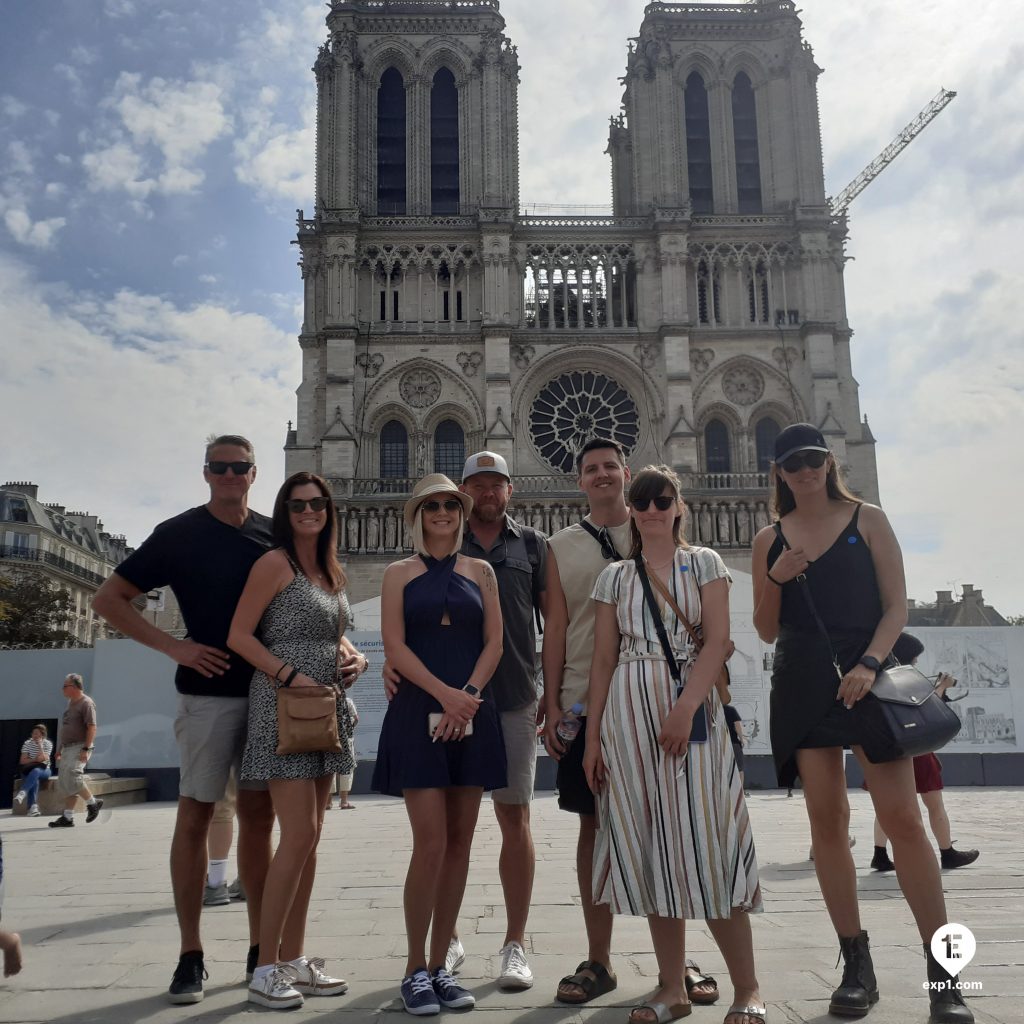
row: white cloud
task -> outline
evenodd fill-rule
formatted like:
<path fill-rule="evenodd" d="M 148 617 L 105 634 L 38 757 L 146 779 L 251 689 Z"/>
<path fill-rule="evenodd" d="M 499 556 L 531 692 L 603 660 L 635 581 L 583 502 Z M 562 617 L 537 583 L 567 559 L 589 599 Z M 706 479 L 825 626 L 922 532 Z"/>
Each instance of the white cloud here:
<path fill-rule="evenodd" d="M 206 303 L 183 308 L 155 296 L 124 290 L 109 298 L 45 288 L 22 266 L 0 253 L 0 317 L 5 333 L 5 372 L 0 378 L 0 434 L 33 437 L 31 456 L 9 453 L 8 469 L 15 477 L 37 480 L 46 499 L 87 507 L 102 517 L 107 527 L 138 544 L 157 522 L 205 499 L 200 467 L 203 441 L 208 432 L 240 432 L 254 439 L 262 468 L 253 497 L 255 506 L 268 512 L 283 474 L 282 446 L 287 418 L 294 415 L 294 385 L 300 370 L 296 341 L 262 317 Z"/>
<path fill-rule="evenodd" d="M 0 96 L 0 111 L 3 115 L 12 119 L 17 119 L 23 116 L 29 109 L 27 105 L 10 94 L 4 94 Z"/>
<path fill-rule="evenodd" d="M 27 144 L 20 140 L 14 140 L 7 146 L 7 165 L 6 169 L 8 173 L 24 175 L 30 175 L 35 171 L 32 156 Z"/>
<path fill-rule="evenodd" d="M 59 217 L 37 221 L 33 221 L 26 210 L 21 207 L 8 207 L 3 214 L 4 223 L 11 235 L 18 243 L 37 249 L 47 249 L 51 247 L 59 230 L 67 224 L 65 218 Z"/>
<path fill-rule="evenodd" d="M 104 0 L 103 7 L 106 16 L 113 19 L 117 19 L 134 15 L 136 10 L 134 0 Z"/>
<path fill-rule="evenodd" d="M 196 191 L 205 178 L 197 164 L 211 143 L 230 131 L 230 119 L 225 109 L 220 85 L 201 81 L 170 81 L 157 77 L 143 84 L 140 74 L 121 72 L 110 96 L 101 105 L 116 116 L 116 126 L 108 133 L 108 143 L 86 153 L 82 158 L 91 189 L 111 191 L 123 190 L 136 199 L 144 199 L 151 194 L 184 194 Z"/>
<path fill-rule="evenodd" d="M 64 196 L 67 192 L 67 188 L 64 184 L 57 182 L 50 182 L 45 185 L 44 194 L 49 199 L 58 199 Z"/>

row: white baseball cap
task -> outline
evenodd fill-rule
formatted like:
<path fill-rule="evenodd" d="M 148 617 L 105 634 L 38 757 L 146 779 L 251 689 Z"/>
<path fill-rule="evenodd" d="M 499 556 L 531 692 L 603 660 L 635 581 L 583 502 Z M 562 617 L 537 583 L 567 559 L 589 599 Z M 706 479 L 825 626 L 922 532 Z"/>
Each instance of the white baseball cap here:
<path fill-rule="evenodd" d="M 475 474 L 486 472 L 495 473 L 503 476 L 511 482 L 511 478 L 506 461 L 501 455 L 488 451 L 483 451 L 469 457 L 466 462 L 462 474 L 462 483 Z"/>

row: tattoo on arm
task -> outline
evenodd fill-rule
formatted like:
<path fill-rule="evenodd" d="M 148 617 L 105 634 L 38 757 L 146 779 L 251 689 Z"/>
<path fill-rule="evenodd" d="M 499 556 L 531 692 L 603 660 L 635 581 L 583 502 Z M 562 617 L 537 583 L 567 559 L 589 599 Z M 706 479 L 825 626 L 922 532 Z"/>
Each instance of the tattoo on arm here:
<path fill-rule="evenodd" d="M 496 577 L 493 568 L 486 563 L 483 567 L 483 575 L 485 587 L 489 593 L 497 593 Z"/>

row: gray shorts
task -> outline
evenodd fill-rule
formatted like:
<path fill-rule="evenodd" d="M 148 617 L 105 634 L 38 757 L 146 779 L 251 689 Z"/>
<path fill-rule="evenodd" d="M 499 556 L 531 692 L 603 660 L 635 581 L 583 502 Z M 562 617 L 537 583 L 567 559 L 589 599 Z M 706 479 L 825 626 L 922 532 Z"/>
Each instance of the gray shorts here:
<path fill-rule="evenodd" d="M 179 694 L 178 713 L 174 726 L 180 759 L 179 795 L 204 803 L 215 803 L 225 798 L 233 768 L 237 779 L 246 738 L 249 700 L 245 697 L 219 697 Z M 239 783 L 239 789 L 266 789 L 266 783 Z"/>
<path fill-rule="evenodd" d="M 85 764 L 79 761 L 79 756 L 83 748 L 83 743 L 65 745 L 61 750 L 57 781 L 57 790 L 62 797 L 70 797 L 75 795 L 86 785 L 85 772 Z"/>
<path fill-rule="evenodd" d="M 530 803 L 534 789 L 538 745 L 537 732 L 537 717 L 538 703 L 536 700 L 517 710 L 500 712 L 500 717 L 506 753 L 508 786 L 492 791 L 492 799 L 499 803 L 522 805 Z"/>

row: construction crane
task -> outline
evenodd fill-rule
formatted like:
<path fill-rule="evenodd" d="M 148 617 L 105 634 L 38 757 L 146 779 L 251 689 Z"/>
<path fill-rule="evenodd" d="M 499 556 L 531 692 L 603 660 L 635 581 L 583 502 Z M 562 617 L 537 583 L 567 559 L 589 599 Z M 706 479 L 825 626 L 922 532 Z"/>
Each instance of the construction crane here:
<path fill-rule="evenodd" d="M 950 103 L 957 93 L 943 88 L 929 104 L 903 129 L 888 147 L 839 193 L 831 202 L 834 214 L 843 215 L 850 204 L 910 143 Z"/>

